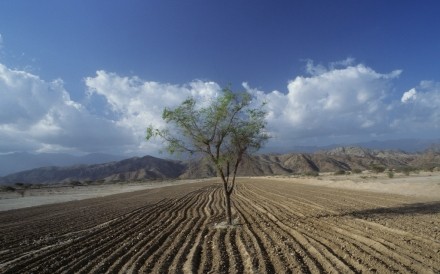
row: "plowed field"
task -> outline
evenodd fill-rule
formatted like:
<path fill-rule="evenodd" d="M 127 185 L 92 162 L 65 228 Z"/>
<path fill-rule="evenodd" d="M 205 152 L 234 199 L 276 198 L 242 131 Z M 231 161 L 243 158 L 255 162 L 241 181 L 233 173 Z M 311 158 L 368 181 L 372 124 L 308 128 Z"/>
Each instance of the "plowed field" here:
<path fill-rule="evenodd" d="M 261 178 L 257 179 L 240 179 L 233 197 L 235 227 L 226 227 L 218 224 L 224 219 L 222 204 L 223 200 L 221 185 L 212 181 L 114 195 L 100 198 L 0 212 L 0 273 L 362 273 L 440 273 L 440 203 L 397 195 L 344 190 Z"/>

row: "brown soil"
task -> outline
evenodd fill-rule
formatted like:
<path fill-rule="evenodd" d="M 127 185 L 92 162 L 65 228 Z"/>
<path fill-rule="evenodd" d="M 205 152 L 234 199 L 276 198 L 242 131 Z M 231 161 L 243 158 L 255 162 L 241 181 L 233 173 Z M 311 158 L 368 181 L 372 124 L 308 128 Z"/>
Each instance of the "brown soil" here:
<path fill-rule="evenodd" d="M 222 186 L 211 181 L 120 194 L 99 198 L 0 212 L 0 273 L 318 273 L 322 272 L 333 273 L 440 273 L 440 202 L 398 195 L 355 191 L 262 178 L 240 180 L 233 198 L 235 227 L 217 225 L 224 220 Z"/>

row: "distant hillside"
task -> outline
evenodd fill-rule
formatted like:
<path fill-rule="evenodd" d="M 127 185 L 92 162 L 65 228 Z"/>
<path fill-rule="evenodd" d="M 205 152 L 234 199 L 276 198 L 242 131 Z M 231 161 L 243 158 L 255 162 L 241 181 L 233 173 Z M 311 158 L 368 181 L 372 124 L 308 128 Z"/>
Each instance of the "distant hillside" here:
<path fill-rule="evenodd" d="M 78 156 L 62 153 L 11 153 L 9 154 L 0 154 L 0 176 L 4 176 L 22 171 L 43 167 L 53 166 L 62 167 L 68 167 L 74 165 L 89 165 L 105 163 L 116 161 L 121 161 L 127 157 L 100 153 L 95 153 L 82 156 Z M 357 147 L 366 148 L 374 150 L 389 150 L 389 149 L 407 152 L 408 153 L 415 153 L 422 152 L 430 148 L 437 148 L 437 151 L 440 151 L 440 139 L 432 139 L 428 140 L 416 139 L 399 139 L 401 140 L 378 141 L 374 141 L 349 145 L 352 147 Z M 320 151 L 330 150 L 343 146 L 335 144 L 327 146 L 300 146 L 292 147 L 290 152 L 298 154 L 310 155 Z M 273 148 L 270 152 L 285 153 L 285 148 Z M 193 170 L 196 174 L 198 171 Z"/>
<path fill-rule="evenodd" d="M 81 164 L 87 165 L 103 163 L 122 160 L 125 157 L 99 153 L 88 154 L 83 156 L 74 156 L 69 154 L 57 153 L 41 153 L 37 154 L 25 153 L 12 153 L 8 154 L 0 155 L 0 176 L 4 176 L 10 174 L 26 170 L 49 166 L 69 166 Z"/>
<path fill-rule="evenodd" d="M 372 165 L 390 168 L 403 168 L 408 167 L 429 168 L 440 167 L 440 151 L 436 145 L 423 153 L 409 153 L 401 151 L 387 150 L 378 150 L 356 147 L 342 147 L 310 153 L 298 153 L 257 155 L 247 158 L 241 164 L 238 175 L 245 176 L 284 175 L 312 172 L 332 172 L 340 170 L 348 171 L 356 169 L 364 170 L 371 169 Z M 49 183 L 79 181 L 93 181 L 97 180 L 116 181 L 180 178 L 202 178 L 216 176 L 215 167 L 205 159 L 186 162 L 166 160 L 148 156 L 140 158 L 136 157 L 116 162 L 101 164 L 64 167 L 45 167 L 17 173 L 0 178 L 0 184 L 29 183 Z"/>
<path fill-rule="evenodd" d="M 350 144 L 335 144 L 323 146 L 293 146 L 290 152 L 301 153 L 313 153 L 324 150 L 330 150 L 335 148 L 344 147 L 357 147 L 370 149 L 375 150 L 394 150 L 403 151 L 409 153 L 417 153 L 425 151 L 433 146 L 440 147 L 440 139 L 393 139 L 395 140 L 376 141 L 378 140 L 373 141 L 356 143 Z M 283 153 L 285 150 L 285 148 L 275 148 L 271 152 Z"/>
<path fill-rule="evenodd" d="M 85 165 L 81 165 L 66 167 L 44 167 L 16 173 L 6 176 L 0 178 L 0 184 L 27 183 L 51 183 L 75 181 L 85 181 L 104 180 L 111 181 L 145 179 L 176 178 L 184 172 L 186 165 L 176 161 L 165 160 L 149 156 L 140 158 L 136 157 L 116 162 L 112 162 L 103 164 Z"/>
<path fill-rule="evenodd" d="M 356 169 L 364 170 L 371 169 L 372 165 L 376 165 L 391 168 L 416 167 L 421 168 L 440 167 L 440 151 L 433 150 L 429 150 L 423 153 L 407 153 L 402 151 L 382 150 L 378 150 L 356 147 L 340 147 L 332 149 L 319 151 L 314 153 L 301 153 L 279 154 L 258 155 L 245 159 L 241 165 L 238 174 L 248 176 L 275 175 L 281 175 L 303 173 L 315 171 L 318 172 L 332 172 L 342 170 L 348 171 Z M 190 171 L 182 175 L 184 177 L 190 177 L 196 175 L 203 177 L 215 176 L 215 169 L 203 161 L 202 164 L 193 163 Z"/>

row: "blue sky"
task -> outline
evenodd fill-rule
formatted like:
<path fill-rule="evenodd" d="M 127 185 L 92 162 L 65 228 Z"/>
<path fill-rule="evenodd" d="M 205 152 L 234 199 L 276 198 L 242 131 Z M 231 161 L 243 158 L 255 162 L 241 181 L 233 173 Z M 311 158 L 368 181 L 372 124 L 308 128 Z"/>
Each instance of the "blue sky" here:
<path fill-rule="evenodd" d="M 440 102 L 440 22 L 438 1 L 293 1 L 36 1 L 6 0 L 0 2 L 0 105 L 0 153 L 17 151 L 86 153 L 95 152 L 142 154 L 156 154 L 160 143 L 146 144 L 143 140 L 145 127 L 151 123 L 161 127 L 160 114 L 163 107 L 176 105 L 187 96 L 212 97 L 222 87 L 230 83 L 234 89 L 246 89 L 262 100 L 269 100 L 269 127 L 274 137 L 268 145 L 268 149 L 287 149 L 295 145 L 321 145 L 401 138 L 439 138 L 440 114 L 437 106 Z"/>

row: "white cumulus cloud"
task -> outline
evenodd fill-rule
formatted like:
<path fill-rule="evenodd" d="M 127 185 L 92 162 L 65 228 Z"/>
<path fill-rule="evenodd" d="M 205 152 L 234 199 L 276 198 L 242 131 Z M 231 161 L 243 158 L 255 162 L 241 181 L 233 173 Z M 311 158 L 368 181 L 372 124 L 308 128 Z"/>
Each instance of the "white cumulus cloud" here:
<path fill-rule="evenodd" d="M 434 138 L 438 138 L 440 130 L 440 83 L 431 81 L 421 81 L 418 86 L 404 93 L 401 99 L 401 104 L 395 107 L 395 111 L 396 117 L 392 125 L 394 130 L 407 133 L 415 136 L 423 134 L 423 137 Z"/>
<path fill-rule="evenodd" d="M 27 72 L 10 69 L 0 63 L 0 137 L 0 153 L 4 153 L 16 151 L 63 151 L 84 152 L 97 151 L 108 148 L 116 144 L 121 147 L 130 142 L 131 136 L 127 134 L 117 125 L 113 122 L 90 114 L 83 106 L 71 100 L 69 93 L 64 89 L 62 80 L 56 80 L 49 82 L 42 80 L 37 76 Z"/>
<path fill-rule="evenodd" d="M 145 138 L 146 128 L 150 125 L 157 127 L 161 127 L 165 125 L 162 119 L 162 112 L 165 107 L 175 107 L 190 96 L 195 97 L 200 103 L 207 102 L 218 94 L 221 90 L 220 86 L 213 82 L 194 81 L 188 84 L 180 85 L 145 81 L 137 77 L 125 77 L 103 71 L 97 71 L 96 76 L 86 78 L 85 81 L 90 96 L 98 95 L 104 97 L 109 107 L 115 116 L 117 125 L 127 129 L 136 139 L 139 145 L 138 150 L 143 151 L 156 152 L 160 143 L 145 143 Z"/>
<path fill-rule="evenodd" d="M 165 107 L 175 107 L 191 95 L 201 104 L 207 103 L 221 92 L 221 87 L 215 82 L 197 80 L 184 84 L 173 84 L 147 81 L 135 76 L 128 77 L 101 70 L 94 75 L 84 79 L 86 93 L 91 103 L 95 99 L 102 103 L 99 113 L 91 110 L 95 105 L 86 105 L 73 101 L 61 80 L 46 81 L 28 72 L 10 69 L 0 63 L 0 153 L 15 151 L 55 151 L 123 153 L 156 154 L 161 146 L 160 142 L 145 142 L 145 131 L 148 126 L 163 127 L 162 112 Z M 393 83 L 401 74 L 400 69 L 382 74 L 363 64 L 355 64 L 353 58 L 342 61 L 331 63 L 327 66 L 314 64 L 310 60 L 306 66 L 307 75 L 297 76 L 288 83 L 285 91 L 265 91 L 252 88 L 250 84 L 244 83 L 243 88 L 256 96 L 256 102 L 266 102 L 268 127 L 273 137 L 267 146 L 268 151 L 275 150 L 287 152 L 293 146 L 366 141 L 378 137 L 389 139 L 415 136 L 438 137 L 440 122 L 440 83 L 422 80 L 419 85 L 396 97 Z"/>
<path fill-rule="evenodd" d="M 286 93 L 275 91 L 267 93 L 253 91 L 246 85 L 247 89 L 268 101 L 269 119 L 268 124 L 277 140 L 284 143 L 289 142 L 293 144 L 299 141 L 305 144 L 325 139 L 350 136 L 357 138 L 361 136 L 383 133 L 387 130 L 389 121 L 386 100 L 389 96 L 391 81 L 399 76 L 401 71 L 397 70 L 386 74 L 379 73 L 362 64 L 350 65 L 354 60 L 349 60 L 331 64 L 329 68 L 320 65 L 314 66 L 312 62 L 308 62 L 307 67 L 310 76 L 299 76 L 289 82 Z"/>
<path fill-rule="evenodd" d="M 401 102 L 404 103 L 408 102 L 410 100 L 415 100 L 416 98 L 416 96 L 417 92 L 415 88 L 413 88 L 403 94 L 402 99 L 401 97 Z"/>

